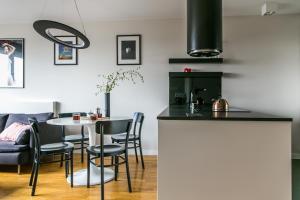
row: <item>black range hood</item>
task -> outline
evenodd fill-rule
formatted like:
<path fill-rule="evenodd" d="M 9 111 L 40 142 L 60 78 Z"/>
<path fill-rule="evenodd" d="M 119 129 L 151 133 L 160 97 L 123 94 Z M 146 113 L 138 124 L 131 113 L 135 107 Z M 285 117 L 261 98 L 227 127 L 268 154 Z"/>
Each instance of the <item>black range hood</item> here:
<path fill-rule="evenodd" d="M 222 40 L 222 0 L 187 0 L 187 52 L 190 56 L 195 57 L 211 57 L 218 56 L 223 51 Z"/>

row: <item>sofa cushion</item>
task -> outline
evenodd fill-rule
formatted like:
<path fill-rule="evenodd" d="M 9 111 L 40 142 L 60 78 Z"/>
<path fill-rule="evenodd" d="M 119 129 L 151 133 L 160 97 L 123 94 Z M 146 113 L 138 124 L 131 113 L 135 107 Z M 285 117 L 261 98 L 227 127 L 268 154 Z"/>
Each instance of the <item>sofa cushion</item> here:
<path fill-rule="evenodd" d="M 30 158 L 30 151 L 28 150 L 24 151 L 16 152 L 4 153 L 0 153 L 0 164 L 3 165 L 21 165 L 30 163 L 31 159 Z"/>
<path fill-rule="evenodd" d="M 15 145 L 15 142 L 1 141 L 0 142 L 0 153 L 9 153 L 16 152 L 25 151 L 29 149 L 29 146 L 27 145 Z"/>
<path fill-rule="evenodd" d="M 26 131 L 30 129 L 30 125 L 26 125 L 16 122 L 15 122 L 12 124 L 7 128 L 0 134 L 0 140 L 4 141 L 8 141 L 15 142 L 15 144 L 27 144 L 29 143 L 29 139 L 28 135 Z"/>
<path fill-rule="evenodd" d="M 0 114 L 0 134 L 5 128 L 5 126 L 9 115 L 7 114 Z"/>
<path fill-rule="evenodd" d="M 9 114 L 9 116 L 6 123 L 5 128 L 7 128 L 12 124 L 16 122 L 24 124 L 29 124 L 28 121 L 28 116 L 25 114 Z"/>
<path fill-rule="evenodd" d="M 28 117 L 34 117 L 36 118 L 38 122 L 46 122 L 48 120 L 53 118 L 54 117 L 54 113 L 40 113 L 38 114 L 27 114 Z"/>
<path fill-rule="evenodd" d="M 12 123 L 17 122 L 24 124 L 29 124 L 28 122 L 28 118 L 30 117 L 34 117 L 36 118 L 38 122 L 45 122 L 50 119 L 53 118 L 53 113 L 41 113 L 37 114 L 9 114 L 9 116 L 6 123 L 5 128 L 9 127 Z"/>

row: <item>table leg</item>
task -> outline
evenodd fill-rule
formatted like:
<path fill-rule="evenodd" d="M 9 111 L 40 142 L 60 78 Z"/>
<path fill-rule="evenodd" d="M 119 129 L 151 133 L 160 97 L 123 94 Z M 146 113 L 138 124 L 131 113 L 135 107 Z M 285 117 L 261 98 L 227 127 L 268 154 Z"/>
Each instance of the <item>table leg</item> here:
<path fill-rule="evenodd" d="M 78 171 L 74 172 L 73 181 L 74 186 L 86 186 L 87 184 L 87 169 L 83 169 Z M 90 167 L 90 185 L 96 185 L 100 184 L 101 180 L 100 168 L 95 166 L 91 164 Z M 89 125 L 85 127 L 87 127 L 89 135 L 89 145 L 92 146 L 96 145 L 100 139 L 96 139 L 99 138 L 95 131 L 95 125 Z M 113 170 L 109 168 L 105 168 L 104 171 L 104 181 L 105 183 L 110 181 L 114 179 L 114 172 Z M 105 139 L 104 143 L 108 143 L 110 139 L 111 138 L 106 136 Z M 67 179 L 67 180 L 70 184 L 70 175 Z"/>

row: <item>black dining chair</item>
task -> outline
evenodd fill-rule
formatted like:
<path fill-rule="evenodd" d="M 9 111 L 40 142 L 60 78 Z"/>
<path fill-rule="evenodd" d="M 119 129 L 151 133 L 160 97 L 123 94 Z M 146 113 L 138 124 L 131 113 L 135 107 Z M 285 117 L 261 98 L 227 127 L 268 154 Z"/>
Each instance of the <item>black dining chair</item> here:
<path fill-rule="evenodd" d="M 85 162 L 84 161 L 84 149 L 89 145 L 88 140 L 89 142 L 89 138 L 88 134 L 85 134 L 84 131 L 84 126 L 81 126 L 81 134 L 79 134 L 65 135 L 65 126 L 62 126 L 62 133 L 63 141 L 73 143 L 75 146 L 74 150 L 75 149 L 76 150 L 80 149 L 81 151 L 81 163 Z M 61 113 L 58 115 L 60 119 L 61 118 L 72 117 L 73 113 Z M 77 113 L 80 113 L 80 116 L 86 116 L 86 113 L 79 112 Z M 61 166 L 62 166 L 63 162 L 61 160 Z M 76 146 L 80 145 L 77 148 Z M 63 157 L 60 159 L 63 160 Z"/>
<path fill-rule="evenodd" d="M 139 147 L 141 160 L 142 166 L 142 168 L 145 169 L 144 161 L 143 157 L 142 146 L 142 142 L 141 138 L 142 128 L 144 120 L 144 114 L 140 112 L 135 112 L 133 118 L 133 129 L 132 134 L 129 135 L 129 144 L 132 145 L 127 148 L 132 149 L 136 150 L 135 151 L 136 161 L 138 164 L 138 158 L 137 150 Z M 120 135 L 115 135 L 111 137 L 112 141 L 112 143 L 124 144 L 126 139 L 126 134 L 118 134 Z M 112 161 L 113 163 L 113 158 Z M 138 126 L 138 130 L 137 128 Z"/>
<path fill-rule="evenodd" d="M 60 155 L 64 154 L 64 161 L 69 162 L 70 162 L 70 175 L 71 187 L 73 187 L 73 156 L 74 146 L 72 143 L 64 142 L 48 144 L 41 145 L 40 143 L 38 121 L 34 118 L 29 118 L 28 120 L 31 126 L 31 134 L 33 135 L 34 149 L 34 156 L 31 175 L 29 183 L 29 186 L 32 186 L 32 189 L 31 196 L 34 196 L 36 188 L 39 170 L 40 164 L 48 163 L 61 162 L 61 160 L 54 160 L 41 163 L 41 156 L 47 156 Z"/>
<path fill-rule="evenodd" d="M 119 165 L 126 164 L 126 168 L 128 187 L 129 192 L 132 192 L 130 174 L 129 170 L 128 151 L 128 142 L 129 136 L 132 120 L 117 120 L 115 121 L 100 121 L 96 122 L 96 133 L 100 134 L 101 138 L 100 145 L 87 147 L 87 187 L 91 186 L 90 185 L 90 164 L 94 165 L 101 168 L 101 199 L 104 200 L 104 167 L 110 167 L 114 166 L 115 172 L 115 181 L 117 181 L 118 175 Z M 125 144 L 104 144 L 104 135 L 108 134 L 109 135 L 113 135 L 118 134 L 121 132 L 126 134 Z M 104 157 L 114 157 L 115 161 L 112 165 L 104 165 Z M 100 158 L 100 165 L 98 165 L 93 161 L 98 158 Z M 121 163 L 120 161 L 121 158 Z"/>

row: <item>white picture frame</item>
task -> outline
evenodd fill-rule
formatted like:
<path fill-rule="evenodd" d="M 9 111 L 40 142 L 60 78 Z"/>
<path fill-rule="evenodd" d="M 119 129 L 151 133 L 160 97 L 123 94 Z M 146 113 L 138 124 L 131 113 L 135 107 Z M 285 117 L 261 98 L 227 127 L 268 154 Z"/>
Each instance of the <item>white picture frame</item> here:
<path fill-rule="evenodd" d="M 24 66 L 25 60 L 24 56 L 25 42 L 24 38 L 1 38 L 0 41 L 0 88 L 24 88 Z"/>
<path fill-rule="evenodd" d="M 54 44 L 54 65 L 78 65 L 78 50 L 74 48 L 68 47 L 61 44 L 55 43 Z M 79 39 L 75 36 L 57 36 L 55 37 L 66 42 L 69 42 L 73 44 L 77 44 L 78 40 Z"/>

